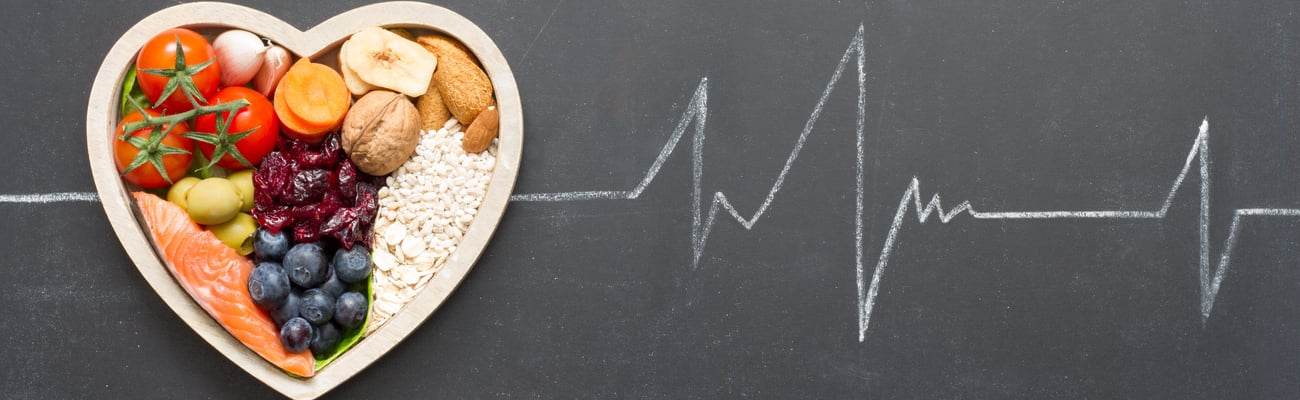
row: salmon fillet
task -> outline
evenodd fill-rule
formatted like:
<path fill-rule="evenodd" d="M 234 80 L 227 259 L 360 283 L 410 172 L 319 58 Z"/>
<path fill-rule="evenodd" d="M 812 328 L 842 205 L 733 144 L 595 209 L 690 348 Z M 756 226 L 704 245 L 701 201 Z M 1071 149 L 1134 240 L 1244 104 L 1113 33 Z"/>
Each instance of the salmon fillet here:
<path fill-rule="evenodd" d="M 314 374 L 315 361 L 310 352 L 288 353 L 281 344 L 279 330 L 266 312 L 255 306 L 247 290 L 247 279 L 255 266 L 249 259 L 239 254 L 190 219 L 188 213 L 179 206 L 146 192 L 132 192 L 155 242 L 164 256 L 167 267 L 181 285 L 205 311 L 221 324 L 230 334 L 269 362 L 294 375 L 308 378 Z"/>

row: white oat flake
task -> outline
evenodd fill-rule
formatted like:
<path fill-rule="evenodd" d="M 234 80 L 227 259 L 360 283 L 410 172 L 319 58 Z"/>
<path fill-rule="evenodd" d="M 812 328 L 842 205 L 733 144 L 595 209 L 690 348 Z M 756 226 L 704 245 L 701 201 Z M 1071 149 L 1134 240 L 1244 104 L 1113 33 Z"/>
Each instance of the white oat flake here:
<path fill-rule="evenodd" d="M 381 327 L 423 288 L 451 257 L 482 202 L 495 164 L 496 143 L 482 153 L 467 153 L 461 148 L 462 126 L 453 118 L 440 130 L 423 132 L 413 156 L 385 180 L 388 185 L 378 191 L 379 205 L 374 232 L 375 298 L 366 334 L 371 334 Z"/>

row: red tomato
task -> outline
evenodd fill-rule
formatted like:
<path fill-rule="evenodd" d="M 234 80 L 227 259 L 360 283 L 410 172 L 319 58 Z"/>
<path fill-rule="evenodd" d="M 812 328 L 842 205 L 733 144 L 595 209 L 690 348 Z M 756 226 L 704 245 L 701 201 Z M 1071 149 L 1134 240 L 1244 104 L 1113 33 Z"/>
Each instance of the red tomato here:
<path fill-rule="evenodd" d="M 186 67 L 191 67 L 215 59 L 215 51 L 208 41 L 196 32 L 181 28 L 173 28 L 165 31 L 151 38 L 140 51 L 136 63 L 138 85 L 150 101 L 156 104 L 170 78 L 149 73 L 141 70 L 146 69 L 174 69 L 176 65 L 176 42 L 179 37 Z M 215 61 L 197 72 L 190 70 L 193 74 L 190 78 L 204 99 L 210 101 L 212 95 L 218 90 L 220 77 L 219 67 Z M 194 108 L 184 92 L 184 85 L 180 86 L 163 103 L 159 108 L 171 114 L 184 112 Z"/>
<path fill-rule="evenodd" d="M 235 143 L 235 148 L 248 162 L 254 165 L 259 164 L 263 157 L 275 148 L 279 139 L 280 126 L 272 105 L 268 99 L 255 90 L 240 86 L 224 88 L 213 97 L 212 104 L 218 104 L 236 101 L 240 99 L 246 100 L 251 104 L 238 110 L 226 131 L 229 135 L 255 129 L 254 132 Z M 195 132 L 215 135 L 218 116 L 224 120 L 228 117 L 228 113 L 201 115 L 195 119 Z M 227 152 L 215 165 L 231 170 L 240 170 L 248 168 Z M 215 148 L 213 144 L 198 141 L 197 145 L 206 158 L 212 158 Z"/>
<path fill-rule="evenodd" d="M 191 153 L 159 155 L 167 177 L 166 180 L 152 163 L 147 162 L 122 175 L 127 181 L 146 189 L 167 187 L 171 184 L 168 179 L 174 182 L 184 176 L 193 159 Z M 116 128 L 113 145 L 116 166 L 120 172 L 124 171 L 142 150 L 130 143 L 121 139 L 126 124 L 144 120 L 139 111 L 129 114 L 123 118 Z M 160 146 L 168 146 L 187 151 L 193 151 L 193 140 L 180 136 L 189 130 L 187 125 L 182 122 L 175 125 L 167 135 L 160 142 Z M 149 138 L 153 128 L 145 128 L 131 132 L 130 136 L 145 139 Z M 152 116 L 159 116 L 160 112 L 146 108 L 145 112 Z M 167 132 L 167 126 L 162 126 L 162 132 Z"/>

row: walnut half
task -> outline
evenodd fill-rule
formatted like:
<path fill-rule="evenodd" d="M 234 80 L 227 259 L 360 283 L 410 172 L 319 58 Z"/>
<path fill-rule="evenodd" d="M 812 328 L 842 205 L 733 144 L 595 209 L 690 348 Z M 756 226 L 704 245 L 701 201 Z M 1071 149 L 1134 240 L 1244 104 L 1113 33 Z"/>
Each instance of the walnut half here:
<path fill-rule="evenodd" d="M 342 147 L 352 161 L 361 171 L 374 176 L 386 175 L 394 171 L 410 158 L 418 144 L 420 134 L 421 122 L 417 109 L 405 95 L 385 90 L 374 90 L 361 97 L 349 110 L 344 120 L 342 128 Z"/>

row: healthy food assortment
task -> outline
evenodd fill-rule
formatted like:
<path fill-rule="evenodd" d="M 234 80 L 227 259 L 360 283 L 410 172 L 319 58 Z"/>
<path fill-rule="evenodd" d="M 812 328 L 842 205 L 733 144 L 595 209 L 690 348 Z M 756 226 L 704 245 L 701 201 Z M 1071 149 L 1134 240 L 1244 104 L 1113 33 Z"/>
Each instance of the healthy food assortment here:
<path fill-rule="evenodd" d="M 495 165 L 499 123 L 492 84 L 473 53 L 453 38 L 436 32 L 372 27 L 355 32 L 336 49 L 317 59 L 299 57 L 252 32 L 236 29 L 196 31 L 179 27 L 158 33 L 141 48 L 121 87 L 121 112 L 113 137 L 113 158 L 123 180 L 130 184 L 138 215 L 174 278 L 231 335 L 288 374 L 308 378 L 366 336 L 381 328 L 423 289 L 455 250 L 481 206 Z"/>

